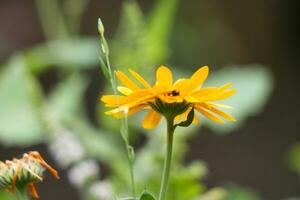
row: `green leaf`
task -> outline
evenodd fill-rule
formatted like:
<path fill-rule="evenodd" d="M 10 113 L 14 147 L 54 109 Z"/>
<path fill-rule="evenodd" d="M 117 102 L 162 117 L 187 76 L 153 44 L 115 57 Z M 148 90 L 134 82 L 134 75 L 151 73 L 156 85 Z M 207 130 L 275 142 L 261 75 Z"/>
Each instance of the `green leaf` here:
<path fill-rule="evenodd" d="M 238 127 L 242 125 L 249 116 L 253 116 L 258 114 L 262 111 L 268 100 L 273 90 L 273 79 L 272 75 L 270 71 L 267 67 L 260 65 L 247 65 L 243 66 L 232 66 L 226 67 L 216 72 L 212 72 L 206 83 L 204 87 L 219 86 L 226 83 L 230 82 L 234 83 L 232 88 L 237 90 L 237 93 L 225 100 L 220 102 L 233 107 L 233 109 L 224 109 L 224 111 L 230 114 L 237 119 L 237 122 L 228 122 L 225 124 L 220 125 L 213 122 L 205 119 L 205 122 L 207 125 L 218 133 L 227 133 Z"/>
<path fill-rule="evenodd" d="M 25 54 L 26 63 L 32 72 L 36 73 L 40 73 L 50 68 L 55 66 L 60 68 L 69 70 L 76 69 L 89 69 L 97 66 L 99 62 L 98 58 L 99 46 L 97 38 L 82 38 L 80 39 L 68 39 L 62 40 L 52 41 L 48 43 L 36 46 L 25 50 Z"/>
<path fill-rule="evenodd" d="M 50 95 L 47 104 L 47 113 L 50 118 L 52 123 L 59 124 L 68 119 L 79 113 L 83 103 L 83 96 L 89 82 L 86 77 L 78 73 L 72 73 L 55 88 Z"/>
<path fill-rule="evenodd" d="M 7 145 L 30 145 L 41 141 L 43 137 L 44 131 L 39 115 L 40 109 L 39 111 L 40 92 L 38 83 L 27 70 L 22 56 L 19 55 L 14 57 L 2 71 L 0 78 L 0 138 L 1 142 Z"/>
<path fill-rule="evenodd" d="M 177 126 L 184 127 L 188 127 L 193 122 L 194 118 L 194 109 L 191 109 L 191 110 L 188 115 L 186 120 L 182 122 L 179 122 L 181 123 L 174 125 Z"/>
<path fill-rule="evenodd" d="M 124 3 L 121 20 L 117 36 L 113 44 L 112 49 L 113 61 L 112 59 L 113 66 L 117 66 L 120 68 L 137 67 L 145 72 L 152 72 L 153 66 L 160 64 L 166 60 L 170 53 L 169 50 L 169 41 L 171 32 L 175 19 L 178 2 L 178 0 L 159 0 L 148 18 L 144 17 L 142 12 L 136 1 L 129 1 Z M 132 59 L 133 56 L 136 59 Z"/>
<path fill-rule="evenodd" d="M 156 198 L 150 193 L 146 191 L 144 191 L 140 198 L 140 200 L 156 200 Z"/>
<path fill-rule="evenodd" d="M 248 188 L 245 188 L 240 186 L 234 185 L 232 185 L 228 187 L 227 192 L 228 190 L 228 195 L 226 196 L 226 200 L 261 200 L 262 198 L 254 191 Z"/>
<path fill-rule="evenodd" d="M 129 144 L 129 137 L 128 130 L 129 132 L 128 127 L 128 117 L 126 114 L 123 120 L 122 118 L 121 124 L 121 128 L 120 129 L 121 135 L 123 139 L 125 142 L 125 144 Z"/>
<path fill-rule="evenodd" d="M 100 64 L 100 68 L 107 81 L 110 81 L 111 77 L 110 76 L 109 69 L 108 69 L 104 59 L 103 54 L 102 56 L 100 52 L 99 58 Z"/>
<path fill-rule="evenodd" d="M 204 175 L 207 171 L 206 167 L 202 163 L 198 161 L 195 161 L 186 166 L 181 166 L 181 163 L 177 163 L 177 168 L 171 176 L 170 179 L 168 190 L 167 197 L 168 200 L 176 199 L 180 200 L 181 199 L 194 199 L 205 190 L 205 186 L 201 183 L 199 181 L 200 178 L 204 176 Z M 180 161 L 176 161 L 178 162 L 182 162 L 181 159 Z"/>
<path fill-rule="evenodd" d="M 148 63 L 148 58 L 145 54 L 145 48 L 147 45 L 147 40 L 145 40 L 145 36 L 147 33 L 145 19 L 141 10 L 139 6 L 136 1 L 126 1 L 123 5 L 121 17 L 120 24 L 118 28 L 116 36 L 112 44 L 111 48 L 113 57 L 112 58 L 112 62 L 113 66 L 118 66 L 119 69 L 130 67 L 142 66 Z M 131 59 L 133 55 L 136 59 Z"/>
<path fill-rule="evenodd" d="M 174 23 L 176 15 L 178 4 L 179 0 L 159 0 L 155 6 L 149 17 L 148 28 L 148 41 L 149 39 L 148 47 L 149 55 L 153 61 L 160 62 L 164 61 L 170 54 L 169 49 L 169 45 L 168 45 L 171 33 Z"/>
<path fill-rule="evenodd" d="M 288 153 L 288 161 L 290 169 L 291 169 L 299 173 L 300 173 L 300 143 L 296 143 L 298 144 L 294 144 L 291 148 Z"/>
<path fill-rule="evenodd" d="M 128 154 L 130 162 L 133 163 L 135 162 L 135 152 L 133 147 L 131 146 L 126 147 L 128 148 L 129 156 Z"/>

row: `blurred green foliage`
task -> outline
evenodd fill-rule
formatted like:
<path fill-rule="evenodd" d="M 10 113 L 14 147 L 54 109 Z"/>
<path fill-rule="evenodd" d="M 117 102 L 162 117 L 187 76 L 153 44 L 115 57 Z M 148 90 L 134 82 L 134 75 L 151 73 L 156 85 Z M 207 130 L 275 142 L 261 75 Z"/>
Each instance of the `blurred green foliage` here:
<path fill-rule="evenodd" d="M 47 106 L 46 111 L 53 124 L 54 123 L 58 125 L 56 126 L 60 126 L 60 123 L 69 120 L 74 116 L 82 111 L 83 97 L 85 90 L 86 92 L 88 82 L 88 78 L 76 72 L 71 74 L 67 77 L 48 95 Z"/>
<path fill-rule="evenodd" d="M 15 200 L 15 196 L 11 194 L 6 192 L 7 191 L 1 190 L 0 191 L 0 199 L 3 200 Z"/>
<path fill-rule="evenodd" d="M 209 190 L 205 193 L 205 194 L 201 196 L 198 200 L 225 200 L 225 197 L 226 199 L 228 193 L 227 192 L 225 189 L 221 188 L 213 188 Z"/>
<path fill-rule="evenodd" d="M 66 18 L 53 0 L 37 0 L 42 24 L 47 40 L 43 43 L 13 55 L 8 60 L 0 74 L 0 140 L 3 145 L 33 145 L 43 141 L 51 145 L 61 128 L 69 130 L 77 137 L 85 150 L 85 158 L 92 158 L 98 160 L 109 167 L 110 173 L 107 177 L 117 195 L 127 196 L 129 192 L 128 183 L 127 163 L 123 145 L 118 134 L 111 133 L 119 130 L 118 122 L 103 115 L 102 105 L 98 104 L 97 113 L 101 126 L 95 126 L 87 119 L 84 98 L 90 79 L 85 75 L 86 70 L 94 68 L 99 64 L 98 57 L 99 47 L 97 38 L 74 37 L 78 32 L 78 22 L 74 19 L 79 19 L 87 1 L 79 0 L 74 3 L 70 4 L 70 0 L 65 5 L 72 5 L 73 7 L 66 6 Z M 114 38 L 110 41 L 112 49 L 111 57 L 113 66 L 119 70 L 134 68 L 148 77 L 153 72 L 155 67 L 167 61 L 172 52 L 169 46 L 169 40 L 175 21 L 178 0 L 159 0 L 149 14 L 145 16 L 135 1 L 125 1 L 118 30 Z M 238 91 L 237 95 L 225 103 L 233 106 L 232 114 L 238 119 L 238 123 L 219 126 L 203 119 L 203 124 L 219 133 L 229 133 L 244 123 L 247 117 L 258 114 L 262 110 L 268 99 L 273 87 L 272 75 L 266 67 L 257 64 L 242 66 L 228 66 L 210 75 L 207 85 L 221 85 L 229 80 L 233 80 L 234 86 Z M 208 170 L 203 162 L 199 161 L 183 164 L 185 154 L 188 149 L 187 140 L 193 136 L 197 127 L 193 126 L 186 129 L 178 129 L 175 139 L 175 150 L 170 184 L 167 200 L 188 200 L 201 199 L 220 200 L 225 198 L 229 200 L 259 200 L 257 196 L 249 191 L 236 187 L 231 187 L 227 190 L 221 188 L 207 189 L 202 181 Z M 135 168 L 136 174 L 137 190 L 139 194 L 146 189 L 152 192 L 158 191 L 163 160 L 164 135 L 164 124 L 162 123 L 157 129 L 145 135 L 147 139 L 144 146 L 137 151 Z M 61 81 L 54 86 L 49 93 L 44 93 L 37 76 L 55 67 L 61 74 Z M 137 121 L 141 121 L 141 114 L 130 118 L 130 136 L 133 143 L 137 137 L 136 133 L 144 132 Z M 189 71 L 182 71 L 174 66 L 174 73 L 178 75 L 188 75 Z M 0 199 L 10 199 L 5 193 L 0 193 Z M 53 13 L 57 13 L 58 24 L 51 17 Z M 152 199 L 148 195 L 144 195 L 143 200 Z M 85 184 L 80 190 L 89 190 Z M 103 91 L 109 90 L 108 83 Z M 55 31 L 53 27 L 58 27 L 60 31 Z M 52 14 L 49 9 L 55 10 Z"/>
<path fill-rule="evenodd" d="M 296 172 L 300 174 L 300 143 L 296 143 L 298 144 L 294 144 L 290 149 L 288 153 L 288 161 L 290 169 L 291 169 Z"/>
<path fill-rule="evenodd" d="M 96 38 L 89 38 L 83 37 L 79 39 L 70 39 L 50 41 L 46 43 L 35 46 L 29 49 L 25 50 L 24 54 L 24 58 L 26 61 L 26 67 L 30 69 L 34 74 L 39 74 L 48 70 L 51 68 L 56 67 L 60 69 L 65 71 L 80 70 L 90 69 L 95 67 L 98 63 L 98 47 Z"/>
<path fill-rule="evenodd" d="M 230 185 L 227 190 L 228 191 L 228 195 L 226 196 L 226 200 L 261 200 L 261 198 L 257 193 L 250 189 L 235 185 Z"/>
<path fill-rule="evenodd" d="M 37 114 L 37 109 L 34 104 L 34 97 L 36 94 L 36 80 L 27 70 L 25 66 L 21 54 L 7 64 L 5 68 L 1 71 L 0 82 L 0 135 L 2 143 L 9 145 L 24 145 L 33 144 L 41 141 L 44 129 L 41 124 L 41 122 Z"/>

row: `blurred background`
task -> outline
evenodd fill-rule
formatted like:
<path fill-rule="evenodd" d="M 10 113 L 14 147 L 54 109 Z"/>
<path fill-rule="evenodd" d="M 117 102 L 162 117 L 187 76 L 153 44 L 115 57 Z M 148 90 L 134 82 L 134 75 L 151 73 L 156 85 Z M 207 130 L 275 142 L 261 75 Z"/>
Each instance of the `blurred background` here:
<path fill-rule="evenodd" d="M 296 1 L 264 0 L 225 1 L 207 0 L 158 0 L 154 1 L 114 0 L 0 0 L 0 160 L 10 159 L 29 150 L 39 150 L 50 163 L 58 169 L 62 177 L 59 182 L 48 176 L 44 183 L 37 186 L 42 199 L 108 199 L 120 195 L 126 196 L 128 174 L 122 141 L 118 132 L 118 122 L 103 115 L 104 109 L 98 99 L 104 93 L 112 92 L 100 69 L 97 21 L 99 16 L 104 23 L 106 36 L 111 50 L 112 65 L 116 69 L 134 68 L 150 80 L 154 78 L 154 71 L 161 63 L 170 66 L 177 76 L 188 76 L 200 66 L 209 65 L 211 73 L 207 85 L 219 85 L 231 81 L 239 92 L 228 103 L 235 108 L 231 111 L 239 122 L 222 127 L 203 120 L 202 126 L 179 131 L 174 169 L 179 175 L 172 179 L 169 200 L 210 199 L 248 200 L 300 198 L 300 174 L 299 95 L 299 20 L 298 15 L 299 7 Z M 130 120 L 131 141 L 136 150 L 137 158 L 137 178 L 141 188 L 156 189 L 160 174 L 156 174 L 162 162 L 162 135 L 164 124 L 152 133 L 142 131 L 140 123 L 142 114 Z M 5 193 L 0 193 L 0 200 L 12 198 Z"/>

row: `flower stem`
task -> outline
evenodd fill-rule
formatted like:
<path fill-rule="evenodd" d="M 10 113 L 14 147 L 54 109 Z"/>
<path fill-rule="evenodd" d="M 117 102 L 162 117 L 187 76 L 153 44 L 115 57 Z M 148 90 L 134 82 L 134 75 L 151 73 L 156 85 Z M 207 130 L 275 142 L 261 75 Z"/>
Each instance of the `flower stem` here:
<path fill-rule="evenodd" d="M 129 142 L 128 125 L 127 113 L 125 113 L 125 117 L 122 119 L 121 128 L 120 133 L 121 131 L 121 135 L 126 147 L 126 151 L 127 155 L 128 163 L 130 178 L 132 196 L 135 200 L 136 195 L 135 190 L 135 184 L 134 171 L 134 167 L 135 159 L 134 150 L 132 146 L 131 146 Z"/>
<path fill-rule="evenodd" d="M 134 154 L 134 150 L 132 146 L 130 145 L 129 140 L 127 115 L 128 115 L 127 111 L 124 111 L 125 117 L 122 119 L 120 131 L 126 147 L 126 151 L 128 160 L 128 164 L 130 176 L 131 188 L 132 196 L 135 200 L 136 195 L 135 188 L 134 165 L 134 159 L 135 161 Z M 104 27 L 101 20 L 99 18 L 98 24 L 98 28 L 100 36 L 100 45 L 101 43 L 103 57 L 101 59 L 101 54 L 100 56 L 101 60 L 103 60 L 102 64 L 106 67 L 102 68 L 103 73 L 108 73 L 108 78 L 115 95 L 118 95 L 116 82 L 115 75 L 111 66 L 109 56 L 109 48 L 108 44 L 104 35 Z"/>
<path fill-rule="evenodd" d="M 165 160 L 164 165 L 161 183 L 159 196 L 159 200 L 164 200 L 165 198 L 166 193 L 168 185 L 169 179 L 171 162 L 172 158 L 173 140 L 173 136 L 175 128 L 174 124 L 174 118 L 166 118 L 167 120 L 167 141 L 166 156 Z"/>
<path fill-rule="evenodd" d="M 134 170 L 134 163 L 133 165 L 132 161 L 129 160 L 129 168 L 130 174 L 131 186 L 132 192 L 132 196 L 135 200 L 136 195 L 135 190 L 135 185 Z M 129 154 L 129 153 L 130 152 L 126 153 Z"/>
<path fill-rule="evenodd" d="M 18 189 L 18 200 L 30 200 L 30 198 L 29 198 L 27 193 L 26 188 L 21 188 L 23 189 Z"/>

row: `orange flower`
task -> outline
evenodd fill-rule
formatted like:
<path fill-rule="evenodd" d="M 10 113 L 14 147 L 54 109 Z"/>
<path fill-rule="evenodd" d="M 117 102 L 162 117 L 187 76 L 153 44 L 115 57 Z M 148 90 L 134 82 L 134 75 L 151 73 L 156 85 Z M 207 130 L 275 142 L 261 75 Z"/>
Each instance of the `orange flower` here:
<path fill-rule="evenodd" d="M 39 197 L 35 186 L 35 183 L 43 181 L 43 172 L 47 169 L 55 178 L 59 179 L 59 176 L 56 170 L 51 167 L 42 157 L 39 152 L 33 151 L 24 154 L 22 158 L 18 159 L 14 158 L 12 161 L 8 160 L 4 163 L 0 161 L 0 185 L 4 187 L 7 191 L 14 192 L 15 188 L 20 189 L 26 188 L 28 190 L 32 197 L 37 198 Z"/>
<path fill-rule="evenodd" d="M 234 122 L 236 121 L 233 117 L 216 107 L 228 108 L 229 106 L 217 103 L 216 101 L 225 99 L 237 92 L 229 87 L 233 84 L 229 83 L 219 87 L 211 87 L 203 88 L 202 86 L 208 75 L 209 69 L 206 65 L 199 69 L 189 78 L 182 78 L 174 82 L 172 72 L 166 66 L 160 66 L 156 72 L 156 83 L 152 86 L 140 75 L 133 70 L 129 69 L 129 71 L 139 84 L 138 85 L 122 72 L 118 71 L 117 70 L 116 75 L 123 85 L 117 88 L 122 95 L 104 95 L 101 99 L 106 105 L 108 107 L 115 108 L 105 113 L 120 119 L 126 115 L 129 116 L 143 109 L 149 110 L 143 121 L 143 127 L 147 129 L 155 128 L 160 121 L 162 116 L 171 115 L 175 118 L 175 121 L 185 121 L 191 111 L 197 110 L 202 115 L 218 123 L 225 123 L 221 118 Z M 198 124 L 198 117 L 194 115 L 193 123 Z"/>

